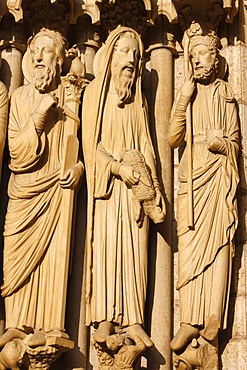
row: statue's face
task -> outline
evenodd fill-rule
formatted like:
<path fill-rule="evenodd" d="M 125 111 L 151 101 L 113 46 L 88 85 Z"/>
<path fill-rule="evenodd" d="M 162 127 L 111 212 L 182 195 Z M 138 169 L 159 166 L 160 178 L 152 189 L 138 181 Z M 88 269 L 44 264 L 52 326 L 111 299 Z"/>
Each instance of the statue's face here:
<path fill-rule="evenodd" d="M 118 95 L 119 99 L 118 103 L 117 103 L 119 107 L 126 103 L 130 101 L 132 94 L 132 88 L 135 81 L 136 77 L 137 64 L 139 59 L 139 46 L 138 42 L 135 38 L 125 35 L 118 40 L 115 46 L 113 55 L 112 59 L 111 70 L 112 78 L 114 83 L 115 89 Z"/>
<path fill-rule="evenodd" d="M 51 66 L 56 58 L 57 57 L 56 52 L 56 48 L 53 40 L 51 39 L 47 36 L 43 36 L 41 37 L 37 37 L 34 41 L 31 47 L 31 52 L 33 64 L 36 69 L 43 69 Z"/>
<path fill-rule="evenodd" d="M 215 53 L 212 52 L 207 46 L 202 44 L 203 45 L 198 45 L 193 48 L 191 52 L 191 58 L 194 69 L 195 68 L 202 66 L 208 66 L 213 62 L 214 62 L 215 57 Z"/>
<path fill-rule="evenodd" d="M 138 62 L 139 54 L 139 47 L 138 42 L 135 38 L 122 36 L 123 37 L 118 40 L 117 45 L 114 52 L 113 59 L 114 63 L 115 63 L 122 67 L 123 72 L 126 74 L 132 75 L 134 72 L 136 68 Z"/>
<path fill-rule="evenodd" d="M 194 46 L 190 53 L 192 65 L 193 67 L 194 77 L 199 80 L 208 80 L 215 70 L 216 54 L 215 52 L 211 50 L 205 45 L 201 44 L 202 45 L 198 45 Z"/>
<path fill-rule="evenodd" d="M 55 89 L 57 84 L 56 80 L 59 73 L 58 66 L 58 59 L 57 55 L 56 46 L 53 40 L 49 37 L 45 35 L 35 38 L 30 46 L 30 50 L 32 58 L 32 63 L 34 68 L 33 73 L 33 83 L 38 90 L 43 93 L 49 89 Z"/>

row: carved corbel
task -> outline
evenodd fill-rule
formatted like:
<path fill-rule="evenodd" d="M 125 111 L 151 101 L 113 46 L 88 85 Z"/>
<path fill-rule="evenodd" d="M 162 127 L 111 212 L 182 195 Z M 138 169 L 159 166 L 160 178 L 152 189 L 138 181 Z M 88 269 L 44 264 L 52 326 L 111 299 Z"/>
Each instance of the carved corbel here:
<path fill-rule="evenodd" d="M 101 370 L 126 370 L 124 369 L 134 370 L 138 364 L 141 355 L 146 349 L 146 345 L 139 336 L 135 335 L 130 335 L 126 333 L 118 333 L 112 335 L 108 337 L 105 344 L 100 345 L 93 340 L 91 344 L 95 347 L 98 358 L 99 368 Z"/>
<path fill-rule="evenodd" d="M 152 19 L 154 19 L 159 15 L 165 15 L 168 19 L 170 23 L 177 23 L 178 21 L 178 15 L 175 7 L 172 1 L 173 0 L 160 0 L 156 1 L 153 1 L 153 8 L 155 8 L 156 3 L 157 5 L 157 9 L 155 18 Z"/>
<path fill-rule="evenodd" d="M 223 0 L 223 7 L 225 11 L 226 15 L 225 19 L 226 23 L 232 23 L 234 18 L 238 11 L 239 6 L 238 4 L 238 0 Z"/>
<path fill-rule="evenodd" d="M 92 21 L 92 24 L 99 24 L 100 20 L 100 5 L 101 1 L 91 0 L 81 0 L 77 1 L 73 0 L 70 0 L 70 18 L 69 22 L 72 24 L 75 24 L 78 18 L 85 15 L 91 16 L 90 17 Z"/>
<path fill-rule="evenodd" d="M 14 17 L 16 22 L 17 22 L 23 19 L 23 13 L 22 4 L 22 0 L 8 0 L 7 3 L 8 10 Z"/>
<path fill-rule="evenodd" d="M 215 345 L 211 342 L 206 340 L 200 336 L 198 339 L 193 339 L 192 341 L 184 351 L 180 353 L 173 353 L 173 363 L 176 369 L 181 370 L 218 370 L 218 358 L 217 349 Z"/>

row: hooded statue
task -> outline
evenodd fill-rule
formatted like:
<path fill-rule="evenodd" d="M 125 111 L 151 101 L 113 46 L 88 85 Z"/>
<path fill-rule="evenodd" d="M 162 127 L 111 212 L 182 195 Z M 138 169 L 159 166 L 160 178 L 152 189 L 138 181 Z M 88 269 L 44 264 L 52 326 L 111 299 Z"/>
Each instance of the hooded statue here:
<path fill-rule="evenodd" d="M 88 220 L 86 256 L 87 280 L 86 294 L 87 302 L 86 325 L 108 322 L 108 336 L 115 326 L 128 327 L 136 324 L 140 326 L 144 325 L 144 311 L 147 283 L 148 223 L 148 217 L 141 211 L 137 220 L 136 215 L 136 207 L 130 186 L 139 181 L 140 175 L 129 167 L 121 163 L 121 153 L 126 149 L 138 150 L 144 157 L 150 172 L 159 202 L 161 198 L 156 174 L 154 153 L 149 132 L 146 103 L 141 90 L 141 79 L 143 64 L 143 47 L 140 37 L 134 30 L 124 27 L 117 27 L 109 36 L 105 44 L 96 55 L 95 62 L 100 64 L 101 69 L 96 65 L 96 79 L 90 83 L 85 92 L 83 104 L 82 127 L 82 137 L 88 189 Z M 127 78 L 123 84 L 130 93 L 118 86 L 123 74 L 130 76 L 131 84 Z M 120 74 L 116 76 L 114 70 L 121 64 Z M 130 178 L 125 176 L 125 170 L 131 170 Z M 106 337 L 98 339 L 104 341 Z"/>

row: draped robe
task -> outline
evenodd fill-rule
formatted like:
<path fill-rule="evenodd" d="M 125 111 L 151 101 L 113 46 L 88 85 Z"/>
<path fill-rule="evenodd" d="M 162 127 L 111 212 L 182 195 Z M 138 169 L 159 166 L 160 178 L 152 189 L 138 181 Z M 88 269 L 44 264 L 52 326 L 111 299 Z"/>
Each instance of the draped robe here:
<path fill-rule="evenodd" d="M 56 325 L 52 309 L 54 297 L 56 293 L 55 271 L 56 267 L 56 257 L 59 252 L 59 245 L 58 241 L 62 191 L 59 183 L 64 142 L 63 131 L 64 119 L 63 108 L 63 89 L 60 85 L 56 93 L 60 102 L 57 107 L 49 111 L 41 138 L 36 133 L 33 113 L 40 103 L 42 96 L 32 84 L 18 89 L 12 95 L 8 135 L 11 160 L 9 166 L 12 171 L 8 188 L 9 200 L 5 224 L 4 239 L 4 282 L 2 288 L 2 294 L 5 299 L 6 319 L 6 328 L 14 327 L 21 328 L 30 327 L 34 329 L 48 331 Z"/>
<path fill-rule="evenodd" d="M 132 198 L 132 192 L 121 179 L 112 175 L 111 170 L 112 161 L 119 160 L 121 149 L 137 149 L 143 154 L 152 173 L 153 178 L 156 177 L 154 154 L 149 132 L 146 106 L 141 91 L 141 76 L 137 73 L 136 89 L 131 102 L 120 109 L 117 105 L 117 94 L 107 92 L 111 75 L 110 69 L 112 52 L 116 41 L 121 33 L 127 31 L 136 32 L 125 27 L 119 27 L 109 35 L 106 47 L 106 55 L 102 60 L 104 65 L 102 70 L 86 89 L 83 101 L 82 130 L 82 138 L 88 190 L 88 223 L 87 227 L 86 260 L 87 277 L 86 296 L 87 307 L 86 316 L 86 325 L 107 320 L 125 326 L 144 323 L 144 311 L 147 283 L 148 222 L 145 216 L 142 227 L 138 228 L 134 215 L 135 210 Z M 140 51 L 143 48 L 140 41 Z M 140 40 L 138 34 L 136 39 Z"/>
<path fill-rule="evenodd" d="M 232 91 L 227 83 L 218 78 L 213 84 L 206 86 L 197 85 L 197 91 L 192 101 L 192 119 L 193 145 L 192 149 L 193 167 L 192 173 L 193 183 L 194 229 L 189 229 L 187 222 L 187 168 L 187 149 L 185 148 L 179 167 L 179 181 L 177 226 L 179 258 L 178 273 L 178 288 L 180 292 L 180 317 L 181 323 L 204 326 L 210 317 L 216 317 L 221 328 L 226 328 L 227 312 L 231 277 L 232 259 L 234 252 L 233 240 L 238 221 L 237 215 L 236 190 L 239 179 L 237 167 L 238 143 L 238 122 L 237 113 Z M 173 114 L 171 120 L 169 139 L 170 143 L 173 147 L 179 146 L 185 136 L 185 109 L 178 108 L 180 96 L 174 105 Z M 207 133 L 211 130 L 216 130 L 214 136 L 222 137 L 226 150 L 226 154 L 216 153 L 209 150 L 207 146 Z"/>
<path fill-rule="evenodd" d="M 5 142 L 7 128 L 8 114 L 8 91 L 4 84 L 0 81 L 0 182 L 1 180 L 2 162 L 3 158 L 3 154 Z"/>

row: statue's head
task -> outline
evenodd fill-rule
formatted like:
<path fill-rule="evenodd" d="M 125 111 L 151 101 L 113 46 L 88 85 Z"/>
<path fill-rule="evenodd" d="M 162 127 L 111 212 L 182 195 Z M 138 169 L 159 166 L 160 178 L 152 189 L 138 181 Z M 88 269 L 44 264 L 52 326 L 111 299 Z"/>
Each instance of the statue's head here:
<path fill-rule="evenodd" d="M 65 56 L 66 41 L 59 32 L 43 28 L 36 35 L 29 39 L 28 43 L 28 47 L 30 51 L 32 61 L 32 65 L 34 70 L 34 83 L 36 87 L 39 91 L 44 92 L 60 75 L 62 68 L 62 66 Z"/>
<path fill-rule="evenodd" d="M 219 60 L 218 57 L 218 52 L 219 54 L 218 47 L 220 42 L 217 36 L 213 33 L 205 35 L 195 35 L 190 38 L 190 47 L 189 51 L 192 65 L 194 78 L 200 82 L 208 82 L 213 80 L 216 78 Z"/>
<path fill-rule="evenodd" d="M 115 87 L 117 93 L 119 98 L 119 106 L 123 105 L 126 102 L 131 98 L 133 92 L 133 88 L 137 73 L 137 67 L 140 56 L 139 43 L 136 34 L 130 31 L 128 31 L 121 34 L 114 46 L 111 65 L 111 72 Z"/>
<path fill-rule="evenodd" d="M 108 336 L 106 341 L 106 345 L 111 351 L 115 352 L 119 350 L 123 345 L 125 340 L 124 336 L 120 334 L 114 334 L 109 336 Z"/>

